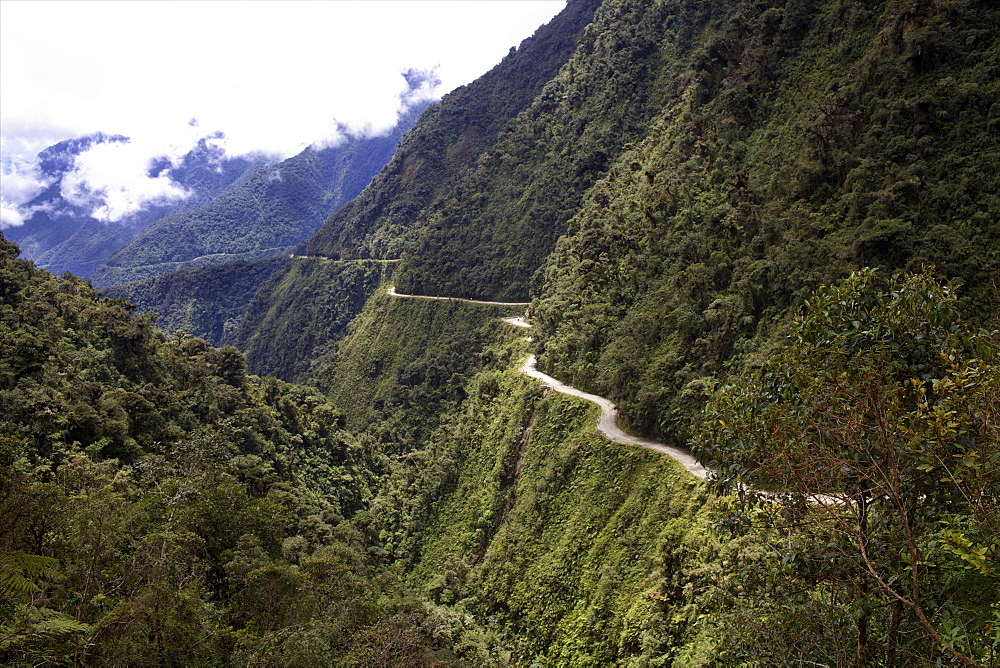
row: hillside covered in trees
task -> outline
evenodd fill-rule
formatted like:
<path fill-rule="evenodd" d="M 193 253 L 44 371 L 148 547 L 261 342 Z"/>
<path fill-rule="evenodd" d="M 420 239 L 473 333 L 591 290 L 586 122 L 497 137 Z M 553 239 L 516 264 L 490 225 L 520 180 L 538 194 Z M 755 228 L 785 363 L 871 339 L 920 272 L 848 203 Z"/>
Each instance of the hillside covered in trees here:
<path fill-rule="evenodd" d="M 147 226 L 162 218 L 198 208 L 223 193 L 258 168 L 273 164 L 276 159 L 258 155 L 230 157 L 218 146 L 219 136 L 204 137 L 175 164 L 165 156 L 152 161 L 147 172 L 150 177 L 165 177 L 188 194 L 185 198 L 168 202 L 152 203 L 115 221 L 97 219 L 101 193 L 92 193 L 82 186 L 75 172 L 80 168 L 80 156 L 96 146 L 129 143 L 129 137 L 97 133 L 55 144 L 38 153 L 36 165 L 36 176 L 48 185 L 23 206 L 29 213 L 23 223 L 4 230 L 8 239 L 19 244 L 22 254 L 56 275 L 68 271 L 86 278 Z"/>
<path fill-rule="evenodd" d="M 232 188 L 199 207 L 158 220 L 144 229 L 94 271 L 92 277 L 94 284 L 102 287 L 138 281 L 181 270 L 263 258 L 286 252 L 308 238 L 329 215 L 359 194 L 392 156 L 400 139 L 410 128 L 428 103 L 420 100 L 404 110 L 395 126 L 383 136 L 346 136 L 337 145 L 308 147 L 299 154 L 278 163 L 254 170 Z M 425 78 L 414 74 L 410 85 L 416 90 Z"/>
<path fill-rule="evenodd" d="M 85 281 L 47 276 L 4 246 L 0 417 L 3 475 L 0 657 L 9 662 L 283 665 L 991 665 L 1000 660 L 1000 88 L 1000 9 L 976 0 L 780 0 L 569 0 L 566 9 L 490 72 L 428 109 L 372 184 L 278 266 L 236 264 L 216 287 L 196 271 L 165 284 L 164 315 L 175 322 L 192 298 L 230 302 L 218 349 L 185 334 L 164 335 L 122 300 L 104 300 Z M 544 388 L 520 369 L 530 353 L 550 375 L 617 402 L 623 425 L 637 434 L 691 449 L 713 472 L 704 483 L 658 453 L 612 443 L 595 430 L 596 406 Z M 517 306 L 394 297 L 390 285 L 404 294 L 527 302 Z M 524 314 L 534 329 L 513 328 L 499 318 Z"/>

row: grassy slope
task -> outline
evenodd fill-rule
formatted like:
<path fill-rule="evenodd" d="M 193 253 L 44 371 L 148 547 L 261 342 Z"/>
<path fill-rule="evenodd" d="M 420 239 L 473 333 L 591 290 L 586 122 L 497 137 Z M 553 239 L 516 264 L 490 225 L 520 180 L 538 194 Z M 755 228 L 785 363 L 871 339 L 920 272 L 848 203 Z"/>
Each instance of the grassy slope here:
<path fill-rule="evenodd" d="M 396 453 L 412 451 L 425 439 L 440 419 L 465 399 L 465 383 L 479 369 L 492 360 L 484 348 L 507 329 L 498 318 L 517 314 L 524 307 L 504 307 L 389 297 L 383 284 L 368 302 L 363 312 L 353 321 L 345 338 L 334 348 L 315 362 L 310 372 L 338 405 L 344 406 L 348 423 L 352 429 L 370 431 Z"/>
<path fill-rule="evenodd" d="M 374 541 L 409 572 L 410 587 L 441 609 L 474 620 L 455 632 L 456 648 L 486 647 L 491 661 L 539 661 L 579 665 L 606 665 L 622 661 L 663 660 L 683 653 L 693 661 L 711 649 L 712 641 L 700 626 L 696 592 L 719 585 L 718 553 L 753 550 L 740 540 L 723 547 L 709 529 L 714 517 L 701 483 L 666 458 L 643 450 L 609 443 L 594 432 L 598 409 L 580 400 L 546 392 L 517 369 L 526 349 L 520 335 L 494 321 L 495 337 L 482 356 L 490 361 L 465 386 L 466 401 L 447 413 L 419 449 L 400 459 L 370 509 L 377 529 Z M 426 303 L 425 308 L 442 310 L 442 303 Z"/>

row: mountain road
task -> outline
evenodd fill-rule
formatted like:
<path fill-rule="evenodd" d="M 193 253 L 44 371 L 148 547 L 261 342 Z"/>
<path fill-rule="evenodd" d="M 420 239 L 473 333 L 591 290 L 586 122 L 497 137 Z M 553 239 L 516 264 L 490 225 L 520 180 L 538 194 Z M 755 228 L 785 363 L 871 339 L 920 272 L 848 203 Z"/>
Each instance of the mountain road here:
<path fill-rule="evenodd" d="M 598 431 L 606 438 L 616 443 L 637 446 L 669 456 L 680 464 L 690 474 L 703 480 L 707 477 L 707 471 L 692 454 L 683 449 L 652 440 L 634 436 L 621 429 L 619 425 L 618 411 L 614 403 L 606 398 L 588 393 L 561 382 L 537 369 L 537 361 L 535 355 L 530 355 L 521 368 L 524 374 L 541 382 L 555 391 L 589 401 L 598 405 L 601 410 L 597 425 Z M 412 295 L 399 293 L 391 286 L 388 290 L 388 296 L 403 298 L 461 301 L 469 303 L 505 306 L 527 306 L 529 303 L 513 302 L 497 302 L 447 297 Z M 502 319 L 505 323 L 518 328 L 532 328 L 522 317 L 509 317 Z"/>

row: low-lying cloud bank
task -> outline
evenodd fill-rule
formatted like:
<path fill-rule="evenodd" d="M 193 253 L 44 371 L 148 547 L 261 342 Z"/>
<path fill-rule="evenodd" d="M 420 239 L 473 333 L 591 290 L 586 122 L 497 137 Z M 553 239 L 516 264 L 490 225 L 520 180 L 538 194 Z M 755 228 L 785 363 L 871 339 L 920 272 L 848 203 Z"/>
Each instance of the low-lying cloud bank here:
<path fill-rule="evenodd" d="M 247 155 L 261 156 L 260 149 L 234 142 L 221 130 L 205 132 L 203 120 L 191 119 L 177 127 L 164 128 L 153 136 L 149 134 L 126 136 L 97 133 L 45 146 L 33 160 L 21 155 L 31 144 L 22 134 L 20 150 L 8 150 L 5 138 L 0 185 L 0 230 L 20 226 L 40 212 L 87 216 L 103 223 L 127 222 L 128 217 L 151 206 L 168 204 L 186 199 L 192 193 L 175 180 L 176 172 L 197 159 L 200 167 L 222 172 L 224 161 Z M 384 112 L 362 122 L 346 123 L 332 119 L 322 128 L 317 127 L 311 144 L 318 147 L 335 146 L 350 137 L 369 137 L 384 135 L 393 128 L 401 115 L 414 106 L 439 97 L 441 82 L 434 70 L 409 69 L 401 73 L 395 99 L 385 106 Z M 276 162 L 306 148 L 298 138 L 302 128 L 295 128 L 295 139 L 280 150 L 267 151 L 268 161 Z M 43 141 L 51 141 L 50 133 L 38 132 Z"/>

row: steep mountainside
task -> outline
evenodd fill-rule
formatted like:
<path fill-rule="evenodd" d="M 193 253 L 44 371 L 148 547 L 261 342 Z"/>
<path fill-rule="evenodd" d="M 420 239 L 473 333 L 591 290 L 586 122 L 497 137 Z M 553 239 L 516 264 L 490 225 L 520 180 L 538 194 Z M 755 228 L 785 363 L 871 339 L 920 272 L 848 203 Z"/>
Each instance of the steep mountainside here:
<path fill-rule="evenodd" d="M 374 180 L 370 189 L 331 218 L 305 245 L 306 254 L 346 259 L 365 257 L 397 259 L 402 248 L 402 240 L 420 218 L 422 211 L 450 192 L 456 180 L 476 164 L 483 152 L 493 145 L 508 122 L 530 104 L 549 80 L 557 73 L 572 53 L 582 30 L 590 21 L 600 0 L 572 0 L 564 10 L 504 58 L 502 62 L 474 82 L 452 92 L 420 119 L 412 134 L 403 141 L 393 159 Z"/>
<path fill-rule="evenodd" d="M 316 390 L 248 376 L 237 350 L 213 348 L 191 337 L 166 338 L 122 301 L 101 299 L 81 278 L 57 278 L 16 257 L 19 250 L 0 235 L 0 622 L 0 663 L 77 663 L 81 665 L 136 665 L 150 661 L 186 665 L 227 663 L 242 653 L 253 655 L 259 639 L 279 620 L 308 619 L 319 610 L 339 610 L 325 618 L 346 636 L 384 616 L 392 617 L 394 604 L 373 614 L 363 545 L 344 521 L 367 503 L 378 466 L 376 453 L 343 430 L 341 415 Z M 321 587 L 303 597 L 299 586 L 308 580 Z M 277 588 L 263 601 L 258 594 L 272 585 Z M 299 565 L 298 553 L 312 555 Z M 339 644 L 345 654 L 352 643 Z"/>
<path fill-rule="evenodd" d="M 253 372 L 287 378 L 310 378 L 308 371 L 314 359 L 327 350 L 342 336 L 347 326 L 362 310 L 368 300 L 392 274 L 395 265 L 392 261 L 370 260 L 339 261 L 322 258 L 299 258 L 291 259 L 284 269 L 273 273 L 250 302 L 235 332 L 224 340 L 247 352 L 248 366 Z"/>
<path fill-rule="evenodd" d="M 523 307 L 474 304 L 393 297 L 381 290 L 366 303 L 363 311 L 351 322 L 348 335 L 342 342 L 319 355 L 310 370 L 310 376 L 323 379 L 321 387 L 336 405 L 344 406 L 346 424 L 351 429 L 368 432 L 384 444 L 387 451 L 399 454 L 418 449 L 431 435 L 441 420 L 465 401 L 467 379 L 494 360 L 490 354 L 482 354 L 488 345 L 510 333 L 511 327 L 500 326 L 500 318 L 523 313 Z"/>
<path fill-rule="evenodd" d="M 630 144 L 645 137 L 680 69 L 677 57 L 691 42 L 692 34 L 709 9 L 699 5 L 679 11 L 670 3 L 629 2 L 607 4 L 598 9 L 594 23 L 584 34 L 572 59 L 544 88 L 532 104 L 477 164 L 476 170 L 461 181 L 434 209 L 422 212 L 420 230 L 406 247 L 398 281 L 406 292 L 512 300 L 527 299 L 531 277 L 549 253 L 582 202 L 583 195 Z"/>
<path fill-rule="evenodd" d="M 203 267 L 241 260 L 253 260 L 287 251 L 310 236 L 330 214 L 357 195 L 392 156 L 400 139 L 416 120 L 428 103 L 422 102 L 406 111 L 390 133 L 383 136 L 350 138 L 333 147 L 312 147 L 276 165 L 256 170 L 237 187 L 199 208 L 159 220 L 145 229 L 93 272 L 92 281 L 99 287 L 139 280 L 183 269 Z"/>
<path fill-rule="evenodd" d="M 631 148 L 593 189 L 547 263 L 533 313 L 541 328 L 541 365 L 619 402 L 630 425 L 642 432 L 684 440 L 688 423 L 700 410 L 704 390 L 729 367 L 765 357 L 769 342 L 782 333 L 782 320 L 812 290 L 864 265 L 915 271 L 935 265 L 939 275 L 960 283 L 968 316 L 982 322 L 998 311 L 997 277 L 1000 271 L 1000 158 L 996 113 L 1000 90 L 1000 42 L 990 26 L 996 15 L 987 3 L 965 2 L 942 5 L 893 1 L 881 3 L 789 3 L 763 11 L 751 3 L 706 19 L 667 97 L 659 123 L 647 139 Z M 678 22 L 695 16 L 678 11 Z"/>
<path fill-rule="evenodd" d="M 565 10 L 523 43 L 492 70 L 469 85 L 452 92 L 428 110 L 400 144 L 395 156 L 364 192 L 337 212 L 298 252 L 305 255 L 338 259 L 369 258 L 398 259 L 405 240 L 418 226 L 420 218 L 453 190 L 455 183 L 474 166 L 483 152 L 495 143 L 501 130 L 529 104 L 571 55 L 582 30 L 587 25 L 598 2 L 594 0 L 572 0 Z M 324 313 L 329 291 L 345 294 L 343 286 L 330 286 L 326 272 L 290 277 L 277 276 L 255 297 L 239 330 L 226 341 L 247 352 L 248 366 L 255 372 L 304 379 L 314 350 L 332 344 L 344 331 L 325 326 L 313 332 L 311 323 L 328 322 Z M 369 292 L 351 298 L 361 302 L 373 293 Z M 284 336 L 289 332 L 297 333 L 290 339 Z M 280 357 L 270 354 L 280 350 Z"/>
<path fill-rule="evenodd" d="M 985 311 L 996 266 L 997 146 L 995 138 L 996 42 L 986 27 L 993 14 L 976 2 L 939 8 L 896 1 L 866 7 L 792 1 L 769 12 L 752 3 L 604 2 L 568 64 L 468 171 L 437 196 L 443 182 L 405 165 L 441 165 L 453 152 L 465 113 L 444 131 L 439 124 L 495 84 L 505 65 L 431 110 L 365 193 L 332 218 L 305 247 L 307 255 L 393 257 L 406 251 L 395 278 L 403 292 L 524 299 L 533 280 L 545 337 L 543 367 L 565 369 L 576 383 L 613 395 L 623 403 L 630 422 L 650 433 L 683 434 L 684 427 L 670 426 L 698 407 L 699 378 L 715 375 L 746 338 L 766 339 L 774 323 L 805 291 L 863 264 L 899 267 L 933 264 L 968 283 L 975 309 Z M 324 287 L 303 282 L 286 294 L 305 304 Z M 638 321 L 645 315 L 668 326 L 620 325 L 620 319 L 633 304 Z M 704 353 L 691 345 L 705 332 L 722 332 Z M 248 322 L 233 343 L 262 335 L 259 322 Z M 737 297 L 726 284 L 754 280 L 753 292 Z M 537 271 L 562 232 L 569 234 L 544 271 Z M 250 351 L 250 365 L 261 372 L 277 371 Z M 609 357 L 598 381 L 598 357 Z"/>
<path fill-rule="evenodd" d="M 1000 654 L 1000 257 L 999 8 L 984 0 L 602 0 L 570 0 L 565 11 L 491 72 L 425 113 L 380 175 L 268 278 L 230 339 L 247 352 L 249 370 L 311 380 L 324 394 L 243 375 L 238 354 L 183 338 L 167 341 L 123 315 L 121 302 L 100 307 L 86 284 L 35 277 L 34 308 L 22 313 L 24 264 L 5 269 L 6 377 L 9 447 L 0 463 L 18 498 L 0 516 L 25 506 L 14 559 L 0 557 L 0 585 L 18 596 L 0 597 L 0 631 L 17 640 L 2 658 L 37 663 L 86 648 L 108 664 L 155 655 L 160 662 L 256 665 L 915 665 L 993 665 Z M 549 390 L 520 371 L 531 352 L 551 375 L 614 400 L 631 431 L 695 450 L 718 475 L 703 482 L 657 453 L 605 441 L 594 429 L 597 408 Z M 405 293 L 531 296 L 528 330 L 499 321 L 520 307 L 391 296 L 393 282 Z M 100 499 L 138 500 L 136 522 L 100 532 Z M 167 425 L 151 420 L 165 368 L 183 371 Z M 41 569 L 33 556 L 66 558 L 68 584 Z M 62 485 L 66 512 L 44 513 L 45 485 Z M 30 460 L 23 450 L 54 445 L 71 463 Z M 80 350 L 94 326 L 110 328 L 111 341 Z M 209 413 L 205 440 L 186 419 L 198 410 Z M 38 632 L 50 610 L 58 611 L 59 634 Z M 129 392 L 111 395 L 100 383 L 123 377 Z M 85 551 L 87 545 L 113 546 L 115 559 Z M 322 480 L 328 509 L 307 494 Z M 155 485 L 155 465 L 166 468 L 168 484 Z"/>
<path fill-rule="evenodd" d="M 156 326 L 164 331 L 171 333 L 181 330 L 192 336 L 204 339 L 215 346 L 237 329 L 251 300 L 259 289 L 276 272 L 284 268 L 290 260 L 285 254 L 253 261 L 240 261 L 206 268 L 182 270 L 143 280 L 104 288 L 101 293 L 109 298 L 123 298 L 136 305 L 142 311 L 157 314 Z"/>
<path fill-rule="evenodd" d="M 213 137 L 204 138 L 175 166 L 166 159 L 150 167 L 150 176 L 168 175 L 173 182 L 191 194 L 185 199 L 163 204 L 153 204 L 116 222 L 103 222 L 91 216 L 96 205 L 87 191 L 73 195 L 73 186 L 63 186 L 76 169 L 78 156 L 96 144 L 129 141 L 125 136 L 98 134 L 66 141 L 48 148 L 38 155 L 38 178 L 50 185 L 22 208 L 33 212 L 22 225 L 5 229 L 5 236 L 19 244 L 22 254 L 56 275 L 66 271 L 85 277 L 131 240 L 140 230 L 163 217 L 194 209 L 212 200 L 255 169 L 269 163 L 263 155 L 226 158 L 221 150 L 212 143 Z"/>
<path fill-rule="evenodd" d="M 997 276 L 1000 276 L 1000 143 L 996 131 L 999 41 L 990 26 L 999 17 L 987 2 L 605 2 L 561 74 L 440 202 L 417 213 L 394 279 L 404 292 L 510 296 L 523 294 L 535 268 L 521 258 L 547 255 L 529 315 L 538 327 L 533 346 L 554 375 L 619 402 L 626 423 L 636 431 L 685 445 L 716 385 L 780 350 L 793 318 L 820 286 L 862 267 L 926 272 L 959 286 L 963 317 L 988 324 L 998 311 Z M 889 551 L 873 567 L 924 582 L 946 609 L 967 621 L 969 634 L 948 644 L 938 629 L 948 627 L 947 613 L 922 621 L 851 559 L 858 558 L 804 509 L 797 517 L 812 529 L 800 530 L 728 500 L 709 514 L 742 541 L 723 558 L 714 535 L 698 535 L 697 507 L 676 518 L 659 518 L 679 531 L 671 536 L 686 548 L 634 529 L 620 531 L 638 541 L 663 541 L 650 550 L 663 575 L 642 594 L 657 602 L 648 611 L 616 606 L 611 583 L 585 577 L 611 563 L 579 552 L 588 541 L 607 545 L 603 530 L 617 520 L 556 516 L 567 507 L 552 495 L 611 482 L 611 465 L 577 468 L 582 455 L 546 431 L 547 464 L 531 470 L 532 411 L 485 369 L 462 390 L 466 397 L 436 431 L 402 463 L 372 506 L 381 510 L 377 541 L 409 570 L 413 587 L 423 587 L 440 604 L 502 627 L 500 643 L 521 661 L 627 662 L 638 657 L 699 665 L 711 661 L 778 664 L 796 659 L 833 665 L 909 654 L 918 665 L 935 657 L 989 656 L 989 604 L 975 592 L 997 592 L 996 570 L 963 570 L 953 551 L 940 552 L 935 569 L 911 574 Z M 378 344 L 361 345 L 365 324 L 353 331 L 312 374 L 355 402 L 374 401 L 398 372 L 362 365 L 399 327 L 380 328 Z M 601 88 L 556 97 L 590 72 L 608 72 L 592 55 L 617 53 L 614 44 L 638 60 L 636 77 L 593 77 L 588 83 L 622 87 L 617 98 Z M 969 543 L 994 565 L 1000 545 L 984 536 L 996 520 L 995 489 L 982 517 L 959 512 L 969 531 Z M 982 446 L 973 457 L 999 457 L 996 431 L 979 423 L 961 425 L 949 452 Z M 896 541 L 892 512 L 873 503 L 859 535 Z M 565 208 L 566 234 L 556 243 L 545 226 L 525 223 L 548 202 Z M 618 643 L 575 645 L 571 630 L 606 622 Z M 647 127 L 600 104 L 621 98 L 654 108 Z M 607 156 L 607 164 L 594 175 L 566 169 L 577 154 Z M 537 540 L 543 565 L 510 566 Z M 920 493 L 906 499 L 903 521 L 918 526 Z M 583 118 L 598 126 L 579 147 L 564 137 L 576 137 Z M 606 117 L 636 131 L 601 135 Z M 358 368 L 375 377 L 337 389 Z M 586 501 L 622 513 L 621 500 Z M 865 491 L 839 490 L 866 508 Z M 943 389 L 955 382 L 923 367 Z M 932 313 L 911 313 L 914 322 L 937 322 Z M 900 440 L 916 425 L 894 424 Z M 970 379 L 967 401 L 982 401 Z M 511 409 L 510 423 L 487 417 Z M 753 451 L 730 467 L 753 465 Z M 980 414 L 995 415 L 996 405 L 983 403 Z M 511 156 L 500 153 L 512 147 L 533 147 Z M 866 295 L 851 295 L 851 304 L 865 304 Z"/>

